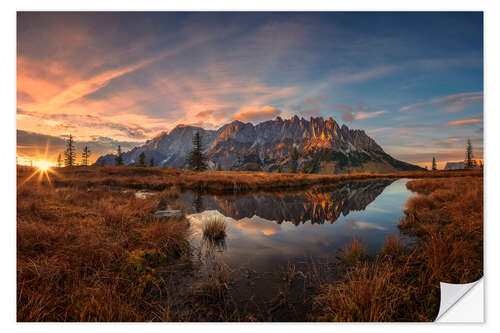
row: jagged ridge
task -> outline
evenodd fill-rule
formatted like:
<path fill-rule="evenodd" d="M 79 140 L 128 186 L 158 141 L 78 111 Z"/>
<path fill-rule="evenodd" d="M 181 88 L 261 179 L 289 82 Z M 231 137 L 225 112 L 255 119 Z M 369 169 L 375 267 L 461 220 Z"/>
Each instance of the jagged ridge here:
<path fill-rule="evenodd" d="M 345 124 L 341 127 L 331 118 L 325 120 L 321 117 L 306 119 L 295 116 L 290 119 L 277 118 L 254 125 L 237 121 L 224 125 L 217 130 L 206 130 L 196 126 L 179 125 L 168 133 L 163 132 L 144 144 L 123 154 L 125 165 L 132 165 L 137 163 L 139 155 L 144 151 L 147 161 L 153 158 L 156 166 L 169 166 L 177 168 L 186 168 L 186 158 L 192 147 L 191 141 L 195 132 L 199 131 L 203 138 L 204 148 L 209 160 L 209 168 L 215 170 L 218 165 L 223 170 L 250 170 L 275 171 L 280 169 L 284 172 L 290 169 L 290 151 L 296 146 L 301 154 L 297 165 L 300 171 L 310 173 L 341 173 L 370 171 L 385 172 L 420 169 L 419 167 L 397 160 L 386 154 L 382 148 L 362 130 L 351 130 Z M 114 155 L 109 154 L 98 158 L 95 165 L 115 165 Z"/>

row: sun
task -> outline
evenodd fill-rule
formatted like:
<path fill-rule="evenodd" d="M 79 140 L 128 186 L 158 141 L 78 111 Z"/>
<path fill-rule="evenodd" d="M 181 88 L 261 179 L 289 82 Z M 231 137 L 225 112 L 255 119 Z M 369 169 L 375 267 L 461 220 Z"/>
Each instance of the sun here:
<path fill-rule="evenodd" d="M 38 169 L 42 171 L 46 171 L 49 170 L 50 167 L 52 167 L 52 163 L 48 161 L 44 160 L 38 160 L 35 165 Z"/>

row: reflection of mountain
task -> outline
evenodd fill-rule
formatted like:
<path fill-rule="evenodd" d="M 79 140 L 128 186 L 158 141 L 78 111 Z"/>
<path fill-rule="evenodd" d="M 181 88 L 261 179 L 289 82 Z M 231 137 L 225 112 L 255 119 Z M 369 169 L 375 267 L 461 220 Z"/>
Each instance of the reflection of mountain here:
<path fill-rule="evenodd" d="M 339 218 L 340 214 L 347 215 L 352 211 L 364 210 L 385 188 L 393 182 L 389 180 L 379 180 L 379 181 L 348 183 L 329 190 L 317 189 L 302 192 L 268 193 L 258 193 L 239 196 L 198 196 L 192 193 L 181 194 L 179 200 L 185 207 L 193 207 L 193 202 L 198 203 L 193 211 L 206 210 L 217 210 L 222 214 L 237 220 L 256 216 L 279 223 L 289 221 L 296 225 L 309 221 L 322 224 L 327 220 L 333 223 Z"/>

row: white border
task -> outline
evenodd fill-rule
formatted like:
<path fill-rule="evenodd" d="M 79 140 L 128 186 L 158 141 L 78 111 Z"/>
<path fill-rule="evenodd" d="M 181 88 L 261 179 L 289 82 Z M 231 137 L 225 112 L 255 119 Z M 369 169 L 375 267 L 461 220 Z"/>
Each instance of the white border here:
<path fill-rule="evenodd" d="M 207 330 L 249 332 L 283 329 L 290 331 L 309 329 L 328 332 L 340 329 L 354 330 L 363 329 L 376 332 L 399 331 L 404 327 L 405 331 L 438 330 L 449 329 L 455 332 L 476 330 L 480 328 L 491 328 L 499 324 L 498 308 L 492 303 L 497 301 L 499 294 L 498 284 L 488 281 L 500 281 L 498 274 L 499 266 L 496 259 L 500 253 L 499 242 L 496 238 L 500 236 L 500 221 L 498 211 L 492 208 L 500 197 L 499 186 L 498 165 L 499 123 L 500 105 L 498 98 L 500 87 L 500 57 L 498 37 L 500 17 L 498 1 L 451 1 L 423 0 L 416 2 L 405 2 L 400 0 L 356 1 L 352 0 L 341 2 L 308 0 L 308 1 L 271 1 L 256 0 L 245 2 L 215 0 L 207 1 L 179 1 L 175 3 L 143 0 L 139 1 L 120 0 L 112 1 L 93 0 L 83 1 L 27 1 L 3 2 L 0 15 L 2 49 L 1 56 L 2 117 L 0 134 L 2 138 L 2 161 L 0 165 L 3 176 L 1 200 L 4 218 L 1 236 L 3 266 L 0 285 L 2 289 L 1 309 L 2 327 L 4 331 L 26 331 L 30 330 L 55 332 L 99 330 L 108 332 L 116 330 L 133 332 L 139 329 L 144 329 L 160 331 L 171 330 L 203 331 Z M 406 11 L 423 10 L 456 10 L 460 11 L 477 10 L 485 11 L 484 19 L 485 23 L 485 112 L 484 116 L 485 130 L 485 203 L 487 208 L 485 218 L 485 245 L 487 249 L 485 254 L 486 314 L 486 325 L 427 324 L 425 328 L 419 325 L 401 324 L 304 324 L 300 323 L 288 324 L 234 324 L 16 324 L 15 319 L 15 174 L 15 111 L 16 107 L 15 80 L 16 56 L 15 46 L 16 40 L 16 10 L 134 10 L 138 11 L 155 10 L 296 10 L 317 11 L 332 10 L 338 11 L 345 10 L 402 10 Z M 488 258 L 493 258 L 490 266 Z"/>

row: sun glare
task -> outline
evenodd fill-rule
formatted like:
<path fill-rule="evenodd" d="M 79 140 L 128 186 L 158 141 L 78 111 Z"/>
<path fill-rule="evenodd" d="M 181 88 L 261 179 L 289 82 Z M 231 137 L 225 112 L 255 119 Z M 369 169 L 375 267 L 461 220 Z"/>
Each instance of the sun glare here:
<path fill-rule="evenodd" d="M 52 163 L 48 162 L 50 161 L 42 160 L 40 160 L 36 162 L 35 165 L 38 169 L 42 171 L 47 171 L 51 166 L 52 168 Z"/>

